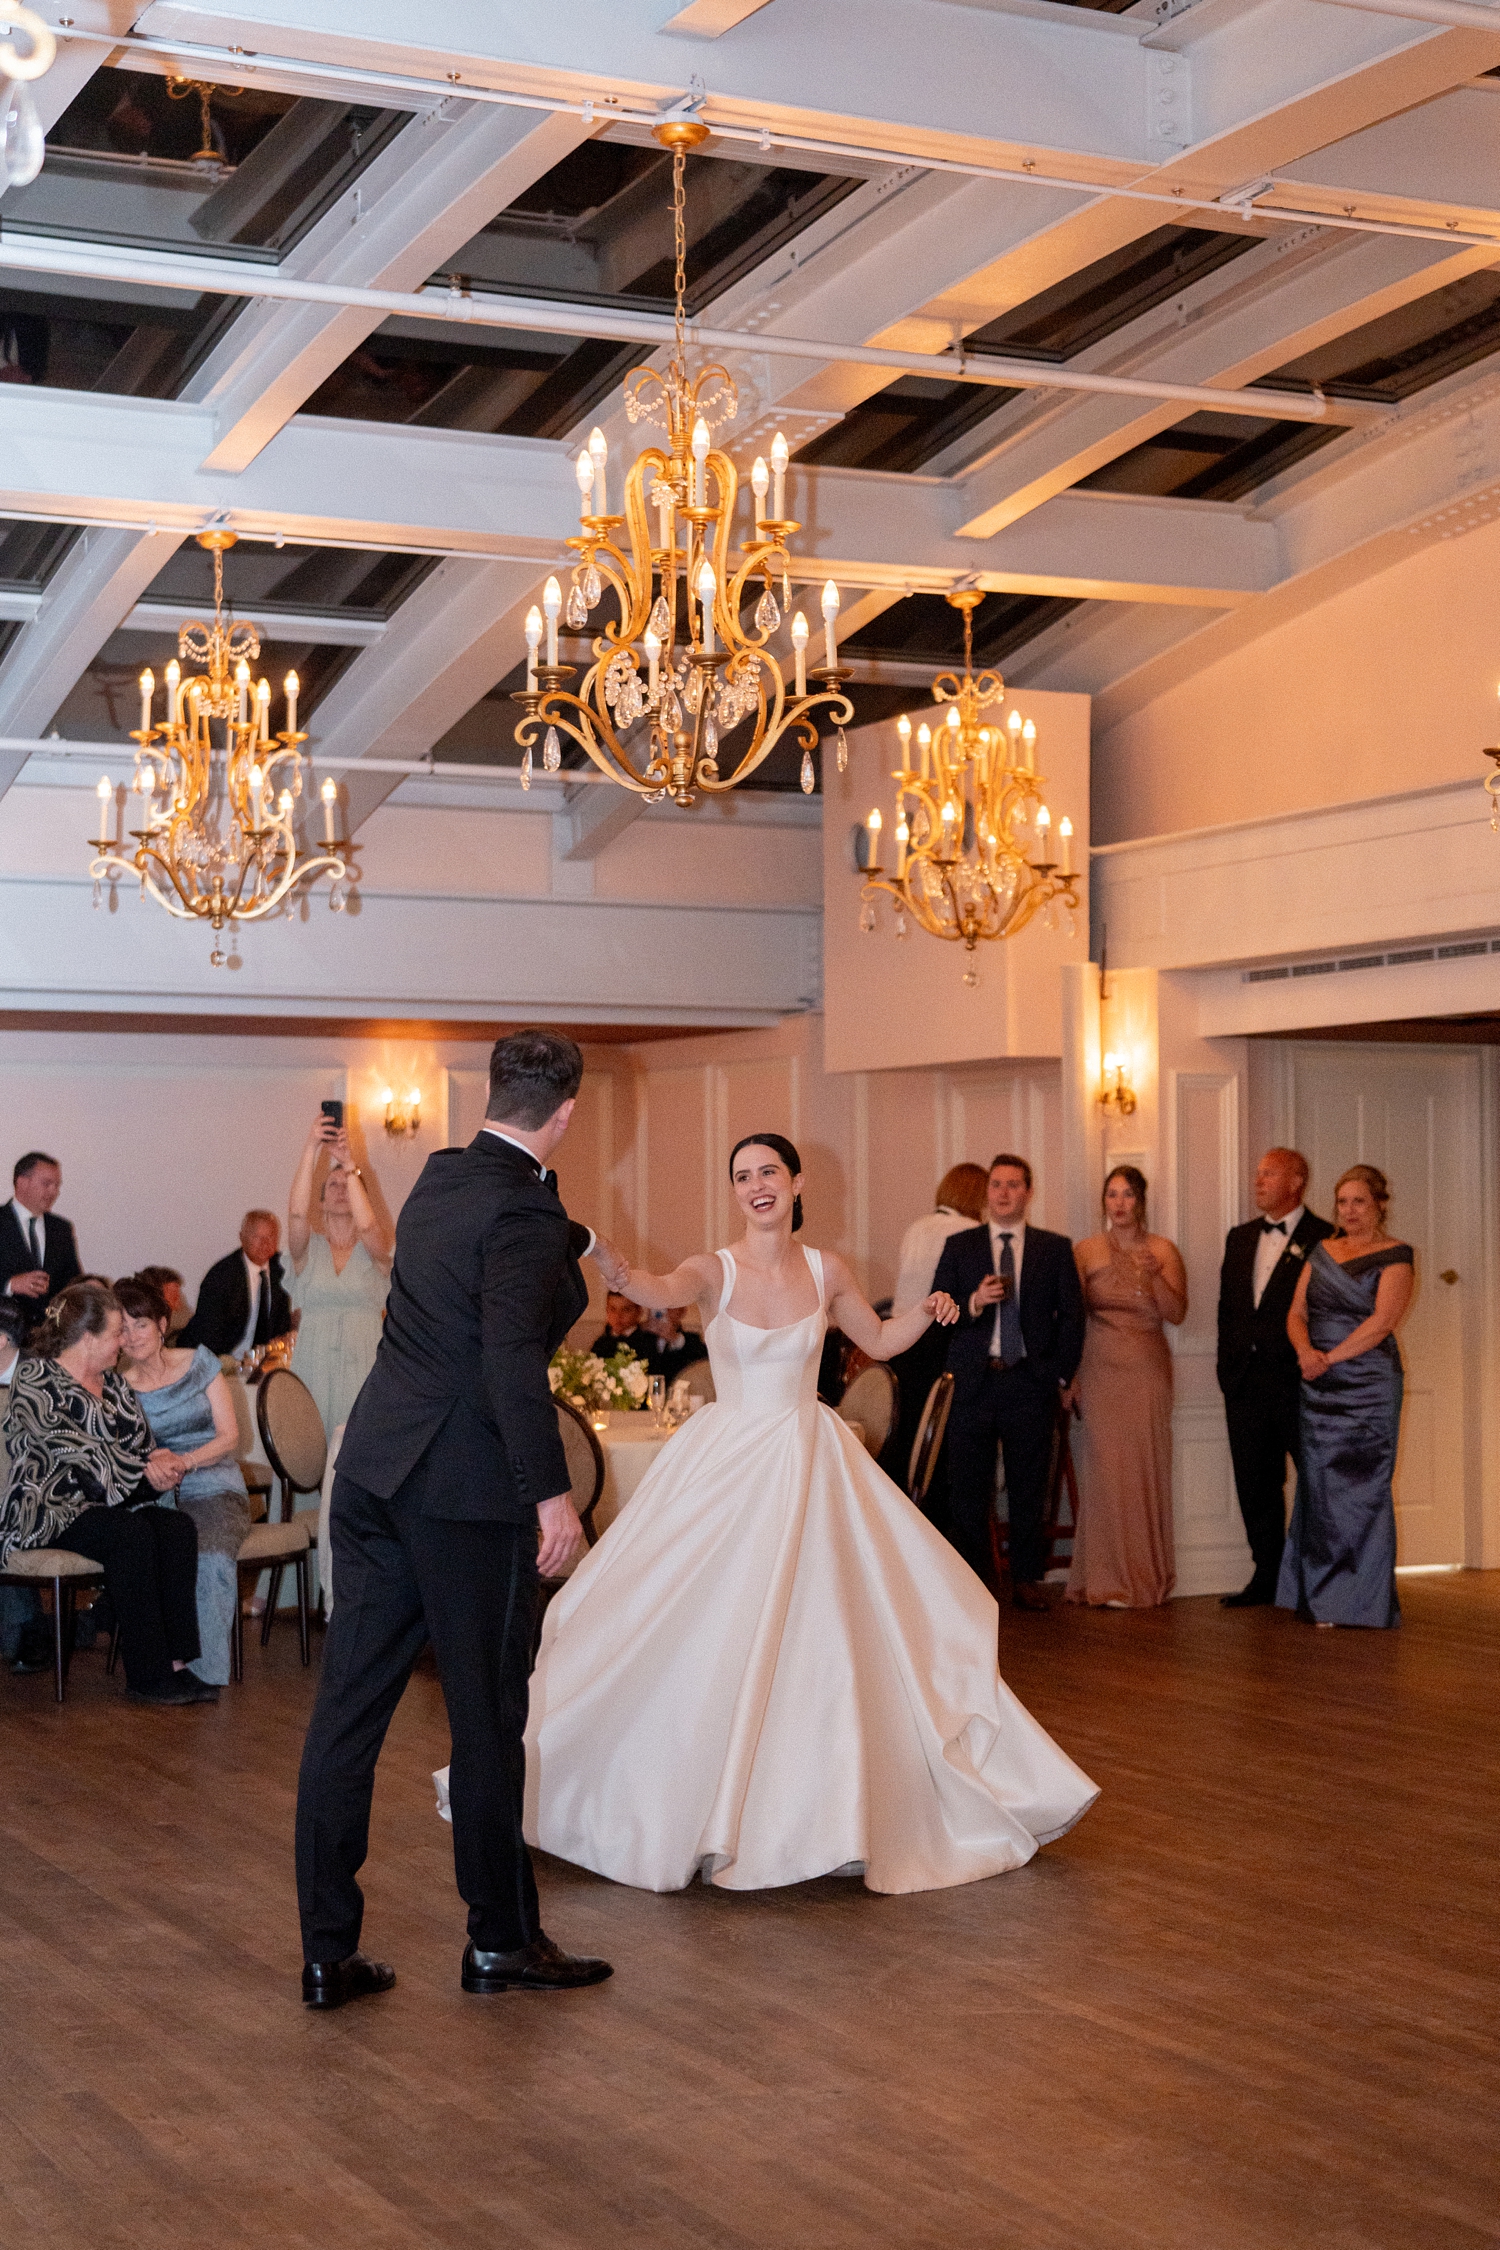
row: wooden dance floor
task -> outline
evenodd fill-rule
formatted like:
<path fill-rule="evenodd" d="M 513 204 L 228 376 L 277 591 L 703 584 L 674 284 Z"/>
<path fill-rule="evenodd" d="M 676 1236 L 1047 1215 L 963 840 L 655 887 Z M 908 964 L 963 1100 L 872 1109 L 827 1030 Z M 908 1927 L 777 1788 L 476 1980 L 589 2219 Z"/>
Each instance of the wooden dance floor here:
<path fill-rule="evenodd" d="M 0 2240 L 11 2250 L 507 2250 L 990 2250 L 1471 2250 L 1500 2241 L 1500 2012 L 1495 1999 L 1500 1573 L 1405 1580 L 1400 1633 L 1316 1633 L 1279 1614 L 1186 1601 L 1156 1613 L 1003 1617 L 1002 1662 L 1012 1684 L 1105 1792 L 1081 1828 L 1022 1872 L 956 1891 L 884 1900 L 843 1879 L 762 1895 L 644 1896 L 543 1861 L 543 1906 L 552 1935 L 616 1962 L 610 1985 L 574 1996 L 465 1999 L 456 1981 L 464 1928 L 427 1774 L 446 1752 L 437 1681 L 419 1675 L 398 1716 L 377 1789 L 366 1939 L 400 1971 L 395 1993 L 321 2018 L 300 2008 L 290 1846 L 297 1755 L 312 1690 L 285 1625 L 214 1711 L 127 1707 L 94 1653 L 75 1660 L 69 1704 L 55 1710 L 49 1680 L 0 1678 Z"/>

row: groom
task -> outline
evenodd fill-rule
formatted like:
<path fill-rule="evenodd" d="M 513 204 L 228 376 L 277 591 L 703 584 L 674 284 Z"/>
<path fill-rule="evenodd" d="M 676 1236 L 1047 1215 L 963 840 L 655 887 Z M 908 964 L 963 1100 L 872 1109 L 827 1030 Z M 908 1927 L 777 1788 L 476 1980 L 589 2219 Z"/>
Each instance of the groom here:
<path fill-rule="evenodd" d="M 591 1252 L 613 1271 L 613 1252 L 565 1215 L 547 1162 L 567 1130 L 582 1077 L 582 1055 L 573 1041 L 543 1030 L 503 1038 L 492 1050 L 486 1124 L 468 1148 L 431 1156 L 400 1215 L 385 1326 L 374 1366 L 352 1410 L 339 1455 L 330 1515 L 336 1597 L 299 1782 L 295 1857 L 304 1948 L 303 2001 L 324 2009 L 391 1988 L 396 1972 L 358 1951 L 364 1902 L 356 1877 L 366 1857 L 375 1760 L 414 1663 L 432 1640 L 453 1734 L 450 1788 L 457 1885 L 470 1908 L 461 1984 L 470 1993 L 582 1987 L 609 1977 L 607 1961 L 566 1955 L 542 1933 L 531 1861 L 522 1834 L 524 1742 L 538 1575 L 558 1575 L 578 1549 L 581 1534 L 547 1375 L 548 1359 L 588 1303 L 578 1258 Z"/>

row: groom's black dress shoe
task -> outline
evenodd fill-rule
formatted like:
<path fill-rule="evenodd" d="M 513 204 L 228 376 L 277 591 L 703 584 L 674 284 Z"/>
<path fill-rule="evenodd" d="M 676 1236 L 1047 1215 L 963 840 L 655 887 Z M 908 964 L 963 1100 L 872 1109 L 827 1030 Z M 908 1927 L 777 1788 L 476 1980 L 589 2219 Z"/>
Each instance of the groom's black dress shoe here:
<path fill-rule="evenodd" d="M 339 1963 L 305 1962 L 302 1975 L 302 1999 L 307 2006 L 326 2009 L 339 2007 L 354 1999 L 388 1991 L 397 1982 L 394 1968 L 356 1952 Z"/>
<path fill-rule="evenodd" d="M 1220 1597 L 1220 1606 L 1227 1608 L 1259 1606 L 1273 1606 L 1275 1598 L 1275 1589 L 1253 1581 L 1241 1591 Z"/>
<path fill-rule="evenodd" d="M 493 1994 L 511 1989 L 570 1990 L 600 1983 L 612 1975 L 612 1965 L 601 1958 L 569 1956 L 543 1934 L 526 1946 L 511 1952 L 484 1951 L 468 1943 L 463 1959 L 461 1977 L 463 1991 L 478 1994 Z"/>

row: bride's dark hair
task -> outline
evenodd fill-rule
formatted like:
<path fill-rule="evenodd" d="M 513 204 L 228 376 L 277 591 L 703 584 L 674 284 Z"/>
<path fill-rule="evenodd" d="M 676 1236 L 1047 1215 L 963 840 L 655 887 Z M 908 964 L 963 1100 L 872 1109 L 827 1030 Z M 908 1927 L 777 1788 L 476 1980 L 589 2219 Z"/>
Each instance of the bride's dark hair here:
<path fill-rule="evenodd" d="M 731 1151 L 729 1162 L 729 1175 L 732 1184 L 736 1157 L 746 1146 L 761 1145 L 769 1147 L 785 1164 L 791 1177 L 796 1178 L 802 1171 L 800 1156 L 795 1146 L 786 1137 L 774 1132 L 758 1132 L 743 1137 Z M 800 1231 L 803 1223 L 802 1199 L 799 1193 L 794 1199 L 792 1219 L 792 1232 Z"/>

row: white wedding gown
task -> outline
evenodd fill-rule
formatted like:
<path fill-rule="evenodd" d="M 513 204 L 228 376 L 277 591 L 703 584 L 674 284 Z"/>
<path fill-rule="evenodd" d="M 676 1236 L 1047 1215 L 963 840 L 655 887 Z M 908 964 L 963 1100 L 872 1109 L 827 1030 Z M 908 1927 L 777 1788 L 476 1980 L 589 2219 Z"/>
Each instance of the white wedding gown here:
<path fill-rule="evenodd" d="M 801 1321 L 764 1331 L 730 1317 L 735 1261 L 723 1250 L 724 1291 L 706 1336 L 717 1395 L 668 1444 L 632 1499 L 549 1606 L 532 1687 L 527 1743 L 526 1837 L 541 1849 L 623 1883 L 662 1892 L 682 1888 L 698 1874 L 724 1888 L 751 1890 L 858 1872 L 873 1891 L 897 1893 L 956 1885 L 1017 1868 L 1080 1819 L 1098 1791 L 1006 1688 L 997 1671 L 997 1605 L 976 1576 L 815 1395 L 827 1303 L 820 1254 L 806 1251 L 820 1306 Z"/>

